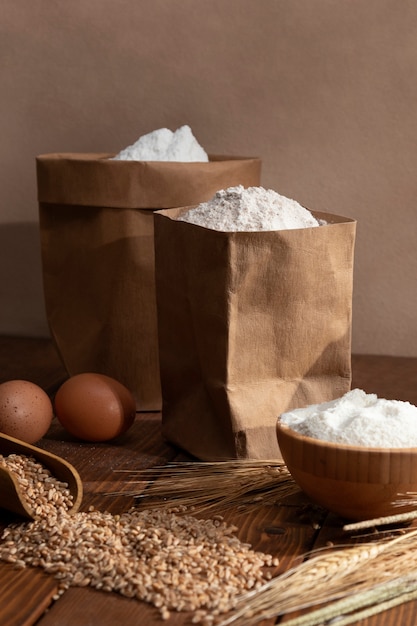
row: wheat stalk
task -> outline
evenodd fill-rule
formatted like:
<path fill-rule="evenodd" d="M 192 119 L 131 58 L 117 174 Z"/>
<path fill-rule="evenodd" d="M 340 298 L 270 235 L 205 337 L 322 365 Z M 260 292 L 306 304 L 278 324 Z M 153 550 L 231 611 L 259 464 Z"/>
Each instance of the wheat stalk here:
<path fill-rule="evenodd" d="M 343 530 L 347 532 L 372 528 L 372 527 L 379 526 L 395 524 L 399 524 L 411 521 L 417 518 L 417 511 L 409 511 L 409 512 L 380 517 L 347 524 L 343 525 Z"/>
<path fill-rule="evenodd" d="M 251 504 L 266 505 L 277 504 L 286 497 L 300 491 L 284 463 L 275 461 L 241 459 L 217 462 L 179 462 L 137 472 L 127 471 L 133 476 L 138 476 L 141 484 L 151 481 L 142 493 L 131 492 L 140 502 L 152 500 L 152 508 L 179 505 L 201 511 L 214 508 L 243 507 Z"/>
<path fill-rule="evenodd" d="M 379 517 L 346 524 L 343 526 L 343 530 L 347 532 L 371 528 L 376 526 L 402 524 L 403 523 L 409 522 L 417 518 L 417 496 L 416 492 L 407 492 L 398 495 L 397 499 L 393 503 L 394 507 L 399 508 L 397 510 L 406 509 L 406 511 Z"/>
<path fill-rule="evenodd" d="M 297 566 L 270 580 L 260 588 L 241 596 L 234 611 L 226 618 L 219 622 L 219 626 L 251 626 L 260 620 L 275 618 L 280 615 L 306 609 L 346 598 L 345 611 L 349 612 L 354 607 L 360 592 L 374 590 L 383 583 L 393 582 L 407 575 L 415 582 L 417 578 L 416 560 L 417 556 L 417 529 L 391 539 L 374 542 L 317 553 Z M 385 597 L 375 593 L 375 603 L 385 601 Z"/>
<path fill-rule="evenodd" d="M 337 617 L 337 626 L 344 626 L 370 617 L 404 603 L 417 598 L 417 581 L 415 576 L 407 576 L 390 581 L 342 599 L 298 617 L 286 621 L 284 626 L 320 626 L 324 623 Z"/>

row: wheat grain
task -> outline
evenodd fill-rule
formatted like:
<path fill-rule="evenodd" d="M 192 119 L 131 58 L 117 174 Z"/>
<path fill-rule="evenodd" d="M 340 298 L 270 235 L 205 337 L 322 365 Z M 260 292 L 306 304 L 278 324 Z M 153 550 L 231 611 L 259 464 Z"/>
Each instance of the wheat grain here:
<path fill-rule="evenodd" d="M 0 465 L 12 472 L 21 488 L 21 494 L 33 512 L 38 516 L 42 514 L 51 505 L 52 511 L 61 508 L 65 511 L 70 510 L 73 504 L 73 497 L 69 491 L 68 484 L 55 478 L 49 470 L 38 461 L 30 456 L 15 454 L 13 453 L 6 456 L 0 454 Z"/>
<path fill-rule="evenodd" d="M 163 619 L 168 619 L 171 610 L 199 612 L 199 617 L 230 611 L 239 595 L 248 590 L 260 587 L 267 580 L 268 568 L 277 565 L 277 561 L 270 555 L 252 550 L 250 545 L 239 540 L 234 526 L 227 525 L 221 516 L 210 519 L 198 519 L 188 513 L 185 507 L 154 510 L 131 510 L 119 515 L 91 510 L 71 514 L 55 497 L 45 498 L 43 492 L 48 473 L 36 472 L 31 500 L 39 515 L 32 522 L 11 524 L 4 530 L 0 545 L 0 559 L 19 567 L 39 567 L 57 579 L 57 597 L 71 586 L 88 586 L 108 592 L 113 591 L 125 596 L 145 601 L 158 608 Z M 21 479 L 30 483 L 35 473 L 32 462 L 27 461 L 28 476 L 22 474 Z M 18 464 L 21 475 L 26 461 L 23 456 Z M 65 485 L 59 485 L 62 491 L 66 491 Z"/>

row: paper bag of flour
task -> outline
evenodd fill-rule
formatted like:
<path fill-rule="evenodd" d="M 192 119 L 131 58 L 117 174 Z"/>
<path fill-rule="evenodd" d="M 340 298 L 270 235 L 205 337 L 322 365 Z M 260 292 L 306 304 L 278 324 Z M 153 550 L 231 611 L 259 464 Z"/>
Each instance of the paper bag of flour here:
<path fill-rule="evenodd" d="M 135 393 L 139 410 L 158 410 L 161 406 L 157 335 L 154 269 L 153 210 L 203 202 L 222 186 L 239 184 L 248 185 L 259 184 L 261 161 L 256 158 L 211 156 L 209 162 L 193 163 L 123 161 L 111 159 L 111 154 L 49 154 L 37 157 L 37 176 L 44 291 L 46 311 L 51 333 L 69 375 L 87 371 L 100 372 L 118 379 Z"/>
<path fill-rule="evenodd" d="M 275 429 L 277 417 L 287 410 L 334 399 L 349 390 L 351 382 L 351 324 L 353 259 L 356 221 L 341 216 L 311 212 L 319 219 L 325 219 L 327 224 L 318 227 L 265 232 L 222 232 L 176 220 L 187 208 L 155 212 L 155 252 L 160 364 L 163 401 L 163 434 L 171 442 L 202 460 L 218 460 L 230 458 L 280 459 Z"/>

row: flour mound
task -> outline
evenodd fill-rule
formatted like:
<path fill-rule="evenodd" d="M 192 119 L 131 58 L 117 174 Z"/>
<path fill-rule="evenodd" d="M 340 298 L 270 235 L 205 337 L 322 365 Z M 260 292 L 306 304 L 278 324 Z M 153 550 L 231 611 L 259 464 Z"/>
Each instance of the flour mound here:
<path fill-rule="evenodd" d="M 142 136 L 133 144 L 125 148 L 114 157 L 114 160 L 157 161 L 200 162 L 209 162 L 208 155 L 195 138 L 189 126 L 185 125 L 173 132 L 167 128 L 158 129 Z"/>
<path fill-rule="evenodd" d="M 212 199 L 193 208 L 182 214 L 178 219 L 215 230 L 232 232 L 237 231 L 268 231 L 314 227 L 319 226 L 320 222 L 306 209 L 297 202 L 285 197 L 270 189 L 265 189 L 261 187 L 253 187 L 245 188 L 240 185 L 223 190 L 219 190 Z"/>
<path fill-rule="evenodd" d="M 366 394 L 363 390 L 353 389 L 337 400 L 287 412 L 281 416 L 281 421 L 300 434 L 322 440 L 337 443 L 367 447 L 400 448 L 417 447 L 417 407 L 408 402 L 378 398 L 376 394 Z"/>

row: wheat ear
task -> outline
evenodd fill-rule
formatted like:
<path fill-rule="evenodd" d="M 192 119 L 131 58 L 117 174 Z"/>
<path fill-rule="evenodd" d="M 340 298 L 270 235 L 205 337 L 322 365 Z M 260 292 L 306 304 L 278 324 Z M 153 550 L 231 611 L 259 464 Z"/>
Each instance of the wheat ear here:
<path fill-rule="evenodd" d="M 137 477 L 143 486 L 144 481 L 150 482 L 143 492 L 135 493 L 133 489 L 129 495 L 135 495 L 138 503 L 152 501 L 152 508 L 179 505 L 199 511 L 215 508 L 228 508 L 234 506 L 244 507 L 251 504 L 277 504 L 286 497 L 300 491 L 284 463 L 275 461 L 242 459 L 217 462 L 191 462 L 173 463 L 163 466 L 137 472 L 128 471 L 132 478 Z"/>
<path fill-rule="evenodd" d="M 403 575 L 405 570 L 408 574 L 415 574 L 415 562 L 417 554 L 417 529 L 393 539 L 347 547 L 318 554 L 304 561 L 299 565 L 270 580 L 258 589 L 244 594 L 239 600 L 234 611 L 226 618 L 220 622 L 219 626 L 234 624 L 241 626 L 250 626 L 263 619 L 268 619 L 284 614 L 309 608 L 338 600 L 361 591 L 368 590 L 383 582 L 389 582 Z M 369 564 L 369 576 L 365 569 Z"/>

